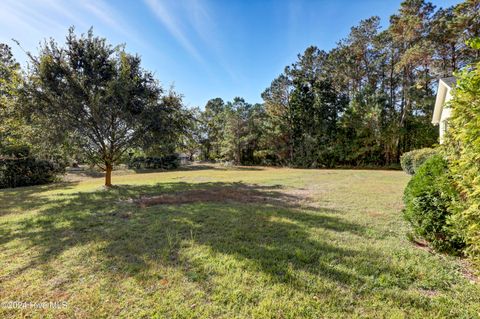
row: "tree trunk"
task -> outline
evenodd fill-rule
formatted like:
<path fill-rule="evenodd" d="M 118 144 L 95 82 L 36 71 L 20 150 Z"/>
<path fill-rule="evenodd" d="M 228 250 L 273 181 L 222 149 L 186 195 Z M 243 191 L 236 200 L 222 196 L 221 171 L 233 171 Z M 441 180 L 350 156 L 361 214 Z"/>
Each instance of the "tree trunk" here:
<path fill-rule="evenodd" d="M 113 168 L 113 165 L 109 163 L 106 163 L 105 167 L 106 167 L 105 184 L 106 187 L 108 187 L 112 186 L 111 180 L 111 176 Z"/>

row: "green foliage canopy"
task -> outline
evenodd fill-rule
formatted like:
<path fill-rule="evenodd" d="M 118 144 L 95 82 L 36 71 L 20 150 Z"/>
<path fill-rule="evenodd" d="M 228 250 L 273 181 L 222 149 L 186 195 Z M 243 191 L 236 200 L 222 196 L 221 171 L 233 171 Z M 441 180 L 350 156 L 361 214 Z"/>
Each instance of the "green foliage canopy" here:
<path fill-rule="evenodd" d="M 65 47 L 60 46 L 53 40 L 44 43 L 37 57 L 31 56 L 33 67 L 28 80 L 26 94 L 33 112 L 40 117 L 45 118 L 54 130 L 71 134 L 89 161 L 106 171 L 106 186 L 111 186 L 111 173 L 114 164 L 118 163 L 128 148 L 139 146 L 152 145 L 151 141 L 163 138 L 170 143 L 172 134 L 178 131 L 174 126 L 182 124 L 172 120 L 171 110 L 178 112 L 181 108 L 181 97 L 173 92 L 163 96 L 163 91 L 151 73 L 141 68 L 141 57 L 127 54 L 122 46 L 110 46 L 105 39 L 94 36 L 93 31 L 77 36 L 71 28 L 67 37 Z"/>

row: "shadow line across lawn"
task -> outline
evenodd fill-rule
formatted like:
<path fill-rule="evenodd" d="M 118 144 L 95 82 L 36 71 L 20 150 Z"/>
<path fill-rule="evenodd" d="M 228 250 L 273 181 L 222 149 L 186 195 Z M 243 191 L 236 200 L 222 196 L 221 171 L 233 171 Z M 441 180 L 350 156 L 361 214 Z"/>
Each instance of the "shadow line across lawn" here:
<path fill-rule="evenodd" d="M 147 174 L 165 172 L 173 172 L 206 171 L 204 170 L 213 171 L 262 171 L 266 169 L 264 167 L 254 166 L 222 166 L 218 164 L 204 163 L 206 164 L 191 164 L 179 166 L 178 168 L 172 169 L 160 169 L 162 168 L 155 169 L 133 168 L 128 170 L 136 172 L 134 174 Z M 97 168 L 91 168 L 86 167 L 79 169 L 68 169 L 67 174 L 77 178 L 85 178 L 89 177 L 94 178 L 100 178 L 105 176 L 105 172 L 102 171 Z M 120 169 L 118 170 L 114 170 L 114 174 L 118 173 L 120 174 L 130 172 Z"/>
<path fill-rule="evenodd" d="M 113 269 L 131 277 L 145 276 L 152 264 L 160 263 L 176 267 L 186 273 L 193 270 L 198 273 L 199 280 L 208 283 L 211 276 L 200 260 L 190 260 L 182 254 L 185 242 L 209 247 L 212 252 L 230 256 L 241 262 L 248 262 L 252 268 L 266 275 L 272 282 L 284 284 L 305 292 L 312 287 L 296 274 L 305 272 L 341 286 L 351 285 L 360 286 L 370 278 L 387 273 L 393 278 L 400 274 L 401 270 L 391 268 L 379 252 L 337 244 L 346 236 L 350 239 L 369 240 L 364 227 L 341 218 L 344 212 L 335 210 L 308 206 L 298 195 L 287 194 L 280 186 L 263 186 L 238 183 L 204 183 L 194 184 L 180 182 L 176 183 L 162 183 L 151 186 L 138 186 L 122 185 L 109 190 L 60 195 L 51 200 L 45 197 L 29 197 L 27 202 L 18 204 L 26 209 L 41 204 L 37 217 L 20 221 L 18 230 L 2 234 L 1 245 L 17 239 L 40 252 L 30 263 L 10 272 L 3 280 L 55 259 L 70 248 L 96 242 L 104 244 L 103 248 L 95 252 L 102 263 L 102 269 Z M 181 193 L 188 198 L 188 193 L 200 190 L 215 190 L 207 196 L 219 195 L 211 200 L 191 201 L 141 207 L 137 200 L 165 194 Z M 230 197 L 223 201 L 221 195 L 240 191 L 242 196 Z M 320 237 L 313 235 L 323 233 Z"/>

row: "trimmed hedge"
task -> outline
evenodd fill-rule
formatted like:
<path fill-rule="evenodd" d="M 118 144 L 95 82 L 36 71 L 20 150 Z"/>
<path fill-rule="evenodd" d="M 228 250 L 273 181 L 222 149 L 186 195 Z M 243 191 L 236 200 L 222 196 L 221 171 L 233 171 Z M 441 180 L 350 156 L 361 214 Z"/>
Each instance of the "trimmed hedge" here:
<path fill-rule="evenodd" d="M 404 194 L 405 209 L 404 210 L 404 216 L 414 229 L 415 233 L 426 239 L 437 250 L 457 253 L 461 251 L 464 245 L 463 240 L 457 235 L 451 225 L 451 221 L 452 217 L 455 213 L 455 206 L 459 199 L 459 193 L 455 188 L 448 167 L 447 161 L 439 155 L 434 155 L 427 160 L 419 168 L 406 187 Z"/>
<path fill-rule="evenodd" d="M 462 194 L 461 206 L 453 221 L 456 231 L 465 239 L 467 246 L 465 251 L 476 263 L 480 270 L 480 62 L 465 68 L 460 72 L 456 74 L 457 82 L 452 95 L 452 99 L 449 103 L 452 109 L 452 115 L 449 121 L 449 127 L 444 144 L 449 158 L 450 168 L 454 174 L 456 186 Z M 480 39 L 476 39 L 475 43 L 480 51 Z"/>
<path fill-rule="evenodd" d="M 400 159 L 400 163 L 402 168 L 407 174 L 414 175 L 420 166 L 428 159 L 434 155 L 438 153 L 435 149 L 429 148 L 425 148 L 421 149 L 415 150 L 402 154 Z"/>
<path fill-rule="evenodd" d="M 44 184 L 53 182 L 57 174 L 64 172 L 64 168 L 57 164 L 46 160 L 40 160 L 30 157 L 24 158 L 0 158 L 0 188 L 10 188 L 22 186 L 26 186 Z"/>
<path fill-rule="evenodd" d="M 178 154 L 173 154 L 160 157 L 145 157 L 141 156 L 130 159 L 128 163 L 128 167 L 132 169 L 172 169 L 180 167 L 180 159 Z"/>

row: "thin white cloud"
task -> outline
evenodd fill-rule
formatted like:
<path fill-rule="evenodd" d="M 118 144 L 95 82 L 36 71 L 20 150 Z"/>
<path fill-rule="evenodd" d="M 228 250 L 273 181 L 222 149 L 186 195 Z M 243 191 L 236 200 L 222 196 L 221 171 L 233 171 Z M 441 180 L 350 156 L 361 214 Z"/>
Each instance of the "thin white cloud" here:
<path fill-rule="evenodd" d="M 143 39 L 119 12 L 112 6 L 101 0 L 64 1 L 60 0 L 42 0 L 30 1 L 8 0 L 0 0 L 0 39 L 7 42 L 12 37 L 20 41 L 22 45 L 25 44 L 28 49 L 33 49 L 34 45 L 45 38 L 52 37 L 58 40 L 64 37 L 66 31 L 71 25 L 84 29 L 94 26 L 98 23 L 104 26 L 109 30 L 123 37 L 125 42 L 133 42 L 150 51 L 151 46 L 143 40 Z"/>
<path fill-rule="evenodd" d="M 160 0 L 143 0 L 155 16 L 175 39 L 191 56 L 202 64 L 207 68 L 205 61 L 192 40 L 192 37 L 198 37 L 207 50 L 214 54 L 215 60 L 228 75 L 235 81 L 241 80 L 224 58 L 222 45 L 218 38 L 218 29 L 208 7 L 204 1 L 198 0 L 187 0 L 179 1 L 173 4 Z"/>
<path fill-rule="evenodd" d="M 185 34 L 182 27 L 178 22 L 178 20 L 173 18 L 172 12 L 168 11 L 164 4 L 157 0 L 145 0 L 145 2 L 150 9 L 155 15 L 156 17 L 164 26 L 170 33 L 180 44 L 186 51 L 198 61 L 204 63 L 203 59 L 196 48 Z"/>
<path fill-rule="evenodd" d="M 216 60 L 229 76 L 235 81 L 239 82 L 240 80 L 238 76 L 231 67 L 229 63 L 225 59 L 222 53 L 222 46 L 217 35 L 217 27 L 210 11 L 205 3 L 200 0 L 191 0 L 189 1 L 183 1 L 184 8 L 188 13 L 189 21 L 195 31 L 206 45 L 212 50 L 216 57 Z"/>
<path fill-rule="evenodd" d="M 120 15 L 114 8 L 103 1 L 99 0 L 93 1 L 88 1 L 84 0 L 79 2 L 82 7 L 94 16 L 103 24 L 108 27 L 113 31 L 137 43 L 146 48 L 150 46 L 145 42 L 141 38 L 134 30 L 130 25 L 126 25 L 122 23 L 119 23 L 119 21 L 125 21 L 125 18 Z"/>
<path fill-rule="evenodd" d="M 43 39 L 50 37 L 58 39 L 62 37 L 67 27 L 64 24 L 60 16 L 50 10 L 50 2 L 46 1 L 31 2 L 5 0 L 0 2 L 0 41 L 10 44 L 15 55 L 20 63 L 24 63 L 28 65 L 29 59 L 23 50 L 30 51 L 35 49 Z M 21 46 L 20 49 L 12 39 L 18 40 Z"/>
<path fill-rule="evenodd" d="M 65 5 L 65 1 L 59 0 L 41 0 L 42 4 L 42 7 L 50 9 L 49 11 L 55 11 L 61 16 L 67 19 L 71 23 L 78 27 L 85 28 L 89 27 L 83 20 L 79 18 L 78 11 L 72 11 L 72 8 Z"/>
<path fill-rule="evenodd" d="M 20 1 L 12 1 L 6 0 L 1 2 L 0 10 L 2 13 L 2 17 L 11 21 L 12 20 L 19 22 L 19 24 L 27 28 L 31 32 L 40 33 L 43 31 L 51 29 L 57 29 L 62 27 L 62 24 L 57 22 L 56 20 L 42 14 L 38 11 L 35 5 L 30 5 L 24 2 Z M 14 24 L 9 27 L 13 29 L 19 25 L 18 24 Z"/>
<path fill-rule="evenodd" d="M 101 1 L 94 1 L 96 2 L 88 1 L 80 1 L 81 5 L 88 11 L 92 14 L 104 24 L 112 29 L 118 33 L 129 36 L 129 32 L 122 25 L 117 22 L 117 20 L 112 18 L 113 14 L 112 8 L 108 7 L 106 4 Z"/>

